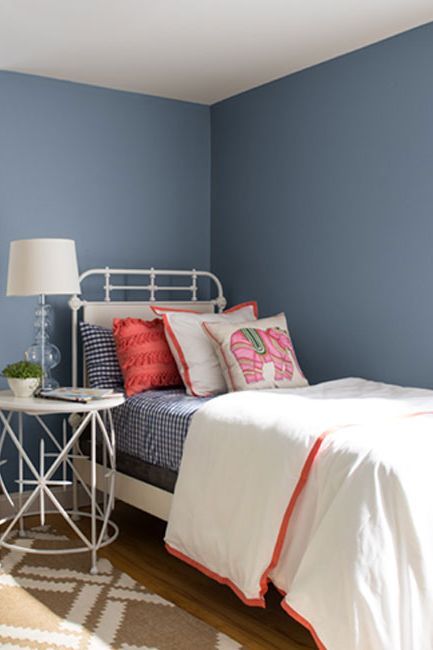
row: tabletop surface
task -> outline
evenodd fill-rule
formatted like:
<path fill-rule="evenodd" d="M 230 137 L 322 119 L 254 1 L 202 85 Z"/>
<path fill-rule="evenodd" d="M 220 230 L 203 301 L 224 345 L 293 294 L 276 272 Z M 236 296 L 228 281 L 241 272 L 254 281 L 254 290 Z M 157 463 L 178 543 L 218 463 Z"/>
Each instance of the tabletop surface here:
<path fill-rule="evenodd" d="M 123 396 L 93 400 L 86 404 L 69 401 L 32 397 L 29 398 L 15 397 L 12 391 L 4 390 L 0 392 L 0 410 L 20 412 L 32 414 L 67 413 L 83 413 L 102 410 L 111 409 L 123 404 L 125 400 Z"/>

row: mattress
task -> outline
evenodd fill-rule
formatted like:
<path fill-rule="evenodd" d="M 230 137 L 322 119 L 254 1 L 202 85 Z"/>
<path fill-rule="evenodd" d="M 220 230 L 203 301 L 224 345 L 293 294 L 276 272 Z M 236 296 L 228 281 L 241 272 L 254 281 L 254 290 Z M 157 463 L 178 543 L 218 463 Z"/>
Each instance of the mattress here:
<path fill-rule="evenodd" d="M 184 443 L 192 416 L 208 398 L 199 398 L 188 396 L 184 389 L 164 389 L 145 391 L 127 399 L 123 405 L 113 410 L 113 417 L 116 434 L 116 444 L 119 455 L 124 454 L 131 458 L 175 472 L 179 469 Z"/>

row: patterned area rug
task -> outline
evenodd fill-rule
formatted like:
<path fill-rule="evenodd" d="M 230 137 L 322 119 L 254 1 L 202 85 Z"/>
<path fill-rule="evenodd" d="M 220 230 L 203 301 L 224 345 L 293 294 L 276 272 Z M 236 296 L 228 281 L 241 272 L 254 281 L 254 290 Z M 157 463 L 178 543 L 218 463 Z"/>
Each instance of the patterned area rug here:
<path fill-rule="evenodd" d="M 5 650 L 104 650 L 113 648 L 123 650 L 242 650 L 241 645 L 164 599 L 144 588 L 127 575 L 114 568 L 108 560 L 100 559 L 98 565 L 99 574 L 89 574 L 89 558 L 87 554 L 39 555 L 2 549 L 1 554 L 0 585 L 0 649 Z M 67 547 L 68 539 L 49 529 L 33 529 L 29 538 L 19 541 L 30 548 L 46 547 L 61 540 Z"/>

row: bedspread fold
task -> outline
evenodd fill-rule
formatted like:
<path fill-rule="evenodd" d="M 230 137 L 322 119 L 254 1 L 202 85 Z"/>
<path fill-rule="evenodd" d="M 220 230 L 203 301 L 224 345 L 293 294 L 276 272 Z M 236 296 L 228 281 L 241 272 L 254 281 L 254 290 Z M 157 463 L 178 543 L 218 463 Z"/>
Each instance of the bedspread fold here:
<path fill-rule="evenodd" d="M 211 400 L 193 416 L 186 442 L 166 535 L 167 550 L 221 582 L 228 584 L 247 604 L 264 606 L 264 595 L 270 578 L 285 595 L 283 607 L 312 630 L 318 646 L 330 650 L 428 650 L 433 647 L 433 514 L 430 497 L 433 477 L 430 466 L 433 449 L 433 392 L 424 390 L 401 388 L 358 379 L 347 379 L 300 389 L 233 393 Z"/>

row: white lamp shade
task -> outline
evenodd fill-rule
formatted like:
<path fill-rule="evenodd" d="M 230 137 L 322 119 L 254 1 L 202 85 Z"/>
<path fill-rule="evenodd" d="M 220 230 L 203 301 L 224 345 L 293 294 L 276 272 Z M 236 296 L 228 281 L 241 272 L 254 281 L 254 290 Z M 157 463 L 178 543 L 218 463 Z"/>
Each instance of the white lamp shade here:
<path fill-rule="evenodd" d="M 80 294 L 79 276 L 75 244 L 74 240 L 64 239 L 48 239 L 33 239 L 12 241 L 10 245 L 7 290 L 7 296 L 55 295 Z"/>

